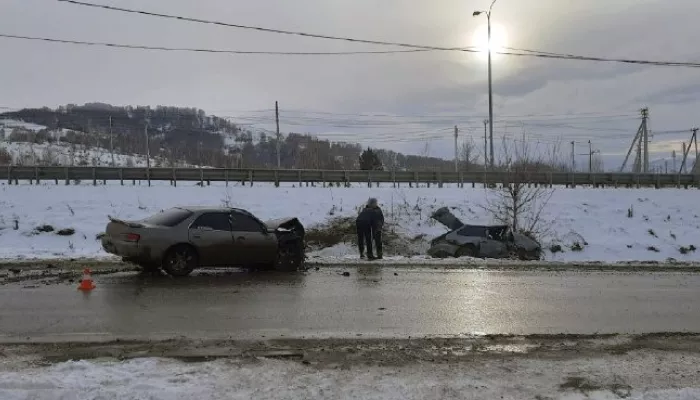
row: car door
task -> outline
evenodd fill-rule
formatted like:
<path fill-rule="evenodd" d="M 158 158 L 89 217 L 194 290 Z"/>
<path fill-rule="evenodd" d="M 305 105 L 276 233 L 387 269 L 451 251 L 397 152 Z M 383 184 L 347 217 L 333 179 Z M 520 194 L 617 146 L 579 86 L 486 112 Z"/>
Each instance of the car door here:
<path fill-rule="evenodd" d="M 483 227 L 482 234 L 480 240 L 480 252 L 483 257 L 492 258 L 497 258 L 502 257 L 508 253 L 507 245 L 501 241 L 494 238 L 491 235 L 488 227 Z"/>
<path fill-rule="evenodd" d="M 194 245 L 198 252 L 200 260 L 200 264 L 206 266 L 220 266 L 233 265 L 235 260 L 233 253 L 233 239 L 230 221 L 228 212 L 213 212 L 200 215 L 192 224 L 189 229 L 189 237 L 190 243 Z"/>
<path fill-rule="evenodd" d="M 277 256 L 277 240 L 274 233 L 267 232 L 267 227 L 256 219 L 246 214 L 234 211 L 231 215 L 231 220 L 237 264 L 242 265 L 268 264 L 274 262 Z"/>

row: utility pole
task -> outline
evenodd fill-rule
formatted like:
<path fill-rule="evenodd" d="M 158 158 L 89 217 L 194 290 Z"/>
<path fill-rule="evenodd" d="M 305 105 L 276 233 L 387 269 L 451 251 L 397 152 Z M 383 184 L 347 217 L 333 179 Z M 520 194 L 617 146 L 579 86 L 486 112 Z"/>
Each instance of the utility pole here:
<path fill-rule="evenodd" d="M 151 186 L 150 173 L 150 141 L 148 131 L 148 126 L 149 124 L 147 119 L 144 127 L 144 131 L 146 143 L 146 154 L 147 174 L 148 186 Z"/>
<path fill-rule="evenodd" d="M 646 139 L 648 140 L 647 130 L 647 126 L 646 119 L 648 115 L 648 109 L 646 108 L 642 110 L 642 121 L 640 124 L 636 134 L 629 148 L 628 152 L 622 165 L 619 172 L 623 172 L 626 166 L 630 156 L 635 148 L 635 144 L 637 147 L 636 158 L 633 165 L 633 172 L 640 172 L 642 164 L 642 142 Z M 647 162 L 648 165 L 648 158 Z"/>
<path fill-rule="evenodd" d="M 281 167 L 281 162 L 280 147 L 281 149 L 280 140 L 279 118 L 279 114 L 278 103 L 276 100 L 275 105 L 276 129 L 276 135 L 277 139 L 276 143 L 277 163 L 277 168 L 280 169 Z"/>
<path fill-rule="evenodd" d="M 202 142 L 203 136 L 203 129 L 204 131 L 203 124 L 204 126 L 203 120 L 199 118 L 199 116 L 198 115 L 199 130 L 198 151 L 197 149 L 198 155 L 198 162 L 200 170 L 203 166 L 202 153 L 203 144 Z"/>
<path fill-rule="evenodd" d="M 589 145 L 589 149 L 588 153 L 580 154 L 578 155 L 584 155 L 588 156 L 589 160 L 589 169 L 588 167 L 589 173 L 592 173 L 592 156 L 595 154 L 600 152 L 600 150 L 593 150 L 592 147 L 592 143 L 589 139 L 588 143 Z"/>
<path fill-rule="evenodd" d="M 112 122 L 112 118 L 110 115 L 109 120 L 109 129 L 110 141 L 110 145 L 111 163 L 112 167 L 115 167 L 115 160 L 113 148 L 113 139 Z"/>
<path fill-rule="evenodd" d="M 493 0 L 488 11 L 475 11 L 473 14 L 474 17 L 485 14 L 487 18 L 488 40 L 488 91 L 489 113 L 489 127 L 490 149 L 490 159 L 492 170 L 494 166 L 493 122 L 492 78 L 492 60 L 491 37 L 491 17 L 492 9 L 497 0 Z"/>
<path fill-rule="evenodd" d="M 459 163 L 458 146 L 458 128 L 456 125 L 454 128 L 454 149 L 455 155 L 454 160 L 455 168 L 455 172 L 459 172 L 459 168 L 458 161 Z"/>
<path fill-rule="evenodd" d="M 690 141 L 686 147 L 686 142 L 683 142 L 683 156 L 682 160 L 681 169 L 683 173 L 687 173 L 687 169 L 686 164 L 689 153 L 692 145 L 694 144 L 695 150 L 695 161 L 693 167 L 691 168 L 691 172 L 694 173 L 696 168 L 698 164 L 698 153 L 697 136 L 698 128 L 693 128 L 691 137 Z"/>
<path fill-rule="evenodd" d="M 484 169 L 487 170 L 487 167 L 489 160 L 487 149 L 487 128 L 488 120 L 486 119 L 482 122 L 484 122 Z"/>
<path fill-rule="evenodd" d="M 682 161 L 681 168 L 681 173 L 686 173 L 687 171 L 685 166 L 686 158 L 686 144 L 684 141 L 682 144 L 682 151 L 684 156 Z"/>
<path fill-rule="evenodd" d="M 642 115 L 642 119 L 643 145 L 644 148 L 643 153 L 643 165 L 642 169 L 643 173 L 648 173 L 649 167 L 649 145 L 648 126 L 647 122 L 648 118 L 648 107 L 641 110 Z"/>
<path fill-rule="evenodd" d="M 150 140 L 148 130 L 148 123 L 147 121 L 144 127 L 144 132 L 146 144 L 146 158 L 147 168 L 150 168 Z"/>
<path fill-rule="evenodd" d="M 575 142 L 573 141 L 570 142 L 571 146 L 571 162 L 572 172 L 576 172 L 575 155 Z"/>
<path fill-rule="evenodd" d="M 700 164 L 698 162 L 698 154 L 699 156 L 698 149 L 697 136 L 698 128 L 693 128 L 693 133 L 692 138 L 694 143 L 695 153 L 695 158 L 693 167 L 691 171 L 691 173 L 696 174 L 697 172 L 696 170 Z"/>
<path fill-rule="evenodd" d="M 676 152 L 677 151 L 673 150 L 672 153 L 673 169 L 671 169 L 675 172 L 677 167 L 676 158 L 677 157 Z"/>

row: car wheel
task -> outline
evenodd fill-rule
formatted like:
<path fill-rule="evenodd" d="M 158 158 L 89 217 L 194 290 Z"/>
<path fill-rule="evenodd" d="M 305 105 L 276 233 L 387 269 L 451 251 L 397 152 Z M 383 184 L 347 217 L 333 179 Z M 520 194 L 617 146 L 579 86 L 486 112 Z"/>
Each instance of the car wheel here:
<path fill-rule="evenodd" d="M 447 252 L 442 250 L 440 250 L 433 252 L 431 255 L 432 258 L 441 259 L 443 259 L 451 257 L 452 255 Z"/>
<path fill-rule="evenodd" d="M 303 253 L 296 249 L 292 246 L 282 246 L 278 251 L 277 261 L 275 267 L 276 270 L 283 271 L 295 271 L 299 270 L 303 263 L 303 259 L 304 257 Z"/>
<path fill-rule="evenodd" d="M 169 275 L 178 277 L 189 275 L 194 269 L 198 267 L 198 257 L 196 251 L 191 246 L 181 245 L 170 249 L 164 258 L 163 263 L 163 268 Z"/>
<path fill-rule="evenodd" d="M 455 255 L 456 258 L 465 257 L 470 257 L 474 258 L 478 257 L 478 253 L 474 245 L 466 245 L 458 249 L 458 250 Z"/>

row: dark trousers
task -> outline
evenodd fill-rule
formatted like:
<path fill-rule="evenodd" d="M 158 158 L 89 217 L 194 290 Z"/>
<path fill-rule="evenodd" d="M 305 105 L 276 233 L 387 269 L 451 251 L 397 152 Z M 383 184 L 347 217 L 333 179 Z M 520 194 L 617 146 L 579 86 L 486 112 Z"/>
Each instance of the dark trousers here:
<path fill-rule="evenodd" d="M 365 255 L 365 245 L 367 249 L 367 256 L 373 256 L 372 237 L 372 230 L 370 224 L 364 224 L 358 223 L 356 225 L 358 245 L 360 255 Z"/>
<path fill-rule="evenodd" d="M 376 250 L 377 256 L 381 257 L 383 253 L 382 244 L 382 232 L 381 228 L 373 228 L 372 231 L 372 235 L 374 242 Z"/>

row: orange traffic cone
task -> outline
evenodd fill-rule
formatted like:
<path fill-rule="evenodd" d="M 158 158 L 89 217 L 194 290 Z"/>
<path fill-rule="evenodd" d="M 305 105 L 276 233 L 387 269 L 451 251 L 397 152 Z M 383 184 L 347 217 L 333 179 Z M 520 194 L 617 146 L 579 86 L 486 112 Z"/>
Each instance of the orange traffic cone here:
<path fill-rule="evenodd" d="M 78 285 L 78 290 L 86 291 L 90 291 L 94 289 L 96 287 L 91 277 L 91 273 L 90 269 L 86 268 L 83 273 L 83 279 L 82 277 L 79 287 Z"/>

